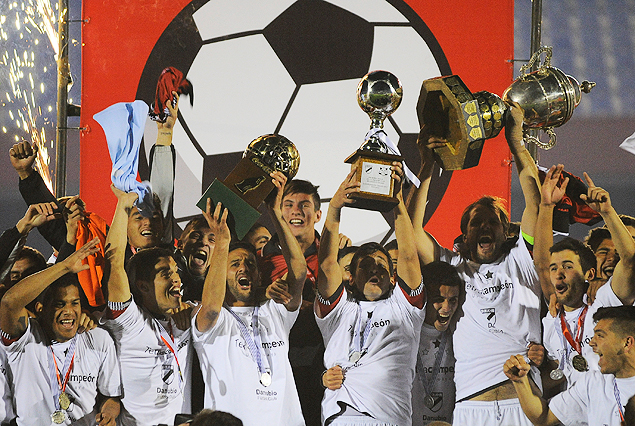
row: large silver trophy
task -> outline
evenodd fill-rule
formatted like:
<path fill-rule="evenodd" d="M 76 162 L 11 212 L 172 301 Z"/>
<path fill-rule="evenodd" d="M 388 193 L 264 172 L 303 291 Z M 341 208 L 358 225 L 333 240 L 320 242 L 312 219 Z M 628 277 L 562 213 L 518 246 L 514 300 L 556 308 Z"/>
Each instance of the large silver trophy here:
<path fill-rule="evenodd" d="M 434 135 L 443 137 L 449 142 L 443 147 L 435 149 L 435 160 L 446 170 L 460 170 L 476 166 L 479 162 L 484 140 L 498 135 L 504 126 L 507 109 L 505 102 L 517 102 L 524 111 L 524 119 L 525 141 L 534 143 L 544 149 L 551 149 L 556 143 L 556 135 L 553 129 L 567 122 L 580 102 L 582 92 L 588 93 L 596 84 L 585 80 L 580 84 L 576 79 L 551 66 L 552 47 L 543 47 L 534 54 L 529 62 L 520 69 L 521 74 L 504 92 L 502 98 L 492 93 L 483 91 L 472 94 L 467 87 L 457 75 L 445 76 L 427 80 L 423 82 L 417 108 L 420 126 L 426 124 Z M 538 138 L 527 134 L 529 129 L 538 129 L 548 134 L 549 142 L 543 142 Z M 536 71 L 526 73 L 540 58 L 544 52 L 545 60 Z"/>
<path fill-rule="evenodd" d="M 403 95 L 401 83 L 395 75 L 386 71 L 379 70 L 370 72 L 364 76 L 358 85 L 357 92 L 357 99 L 360 106 L 369 116 L 371 120 L 370 130 L 366 136 L 365 141 L 359 149 L 348 157 L 345 162 L 352 164 L 352 168 L 357 168 L 356 177 L 361 183 L 360 192 L 350 195 L 357 201 L 349 207 L 386 212 L 392 210 L 398 203 L 394 190 L 394 183 L 391 177 L 391 165 L 393 161 L 403 161 L 395 147 L 391 148 L 391 143 L 383 129 L 383 123 L 386 118 L 397 110 L 401 102 Z"/>
<path fill-rule="evenodd" d="M 299 168 L 300 158 L 298 151 L 294 144 L 282 135 L 268 134 L 259 137 L 252 141 L 244 152 L 243 157 L 224 181 L 214 180 L 197 203 L 198 207 L 205 211 L 207 199 L 211 197 L 213 206 L 220 201 L 229 211 L 229 221 L 230 227 L 236 234 L 241 240 L 258 219 L 260 214 L 257 209 L 262 202 L 271 192 L 275 187 L 269 174 L 275 171 L 279 171 L 285 174 L 289 180 L 295 176 Z"/>

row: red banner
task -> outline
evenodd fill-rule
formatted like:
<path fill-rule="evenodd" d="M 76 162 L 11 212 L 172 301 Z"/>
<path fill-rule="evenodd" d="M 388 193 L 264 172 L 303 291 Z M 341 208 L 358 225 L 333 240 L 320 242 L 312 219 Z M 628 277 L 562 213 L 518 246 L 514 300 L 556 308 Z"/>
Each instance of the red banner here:
<path fill-rule="evenodd" d="M 157 78 L 164 67 L 173 66 L 183 71 L 194 86 L 194 106 L 184 99 L 180 102 L 179 121 L 175 129 L 174 145 L 178 154 L 175 186 L 175 216 L 181 225 L 197 212 L 194 204 L 214 177 L 225 178 L 251 140 L 263 134 L 278 132 L 296 143 L 302 159 L 298 176 L 320 186 L 320 196 L 330 198 L 349 168 L 342 161 L 360 146 L 371 121 L 356 105 L 355 89 L 360 78 L 369 70 L 386 69 L 401 78 L 405 97 L 398 111 L 386 122 L 386 133 L 399 147 L 413 170 L 418 171 L 416 103 L 422 80 L 441 75 L 458 74 L 472 92 L 483 90 L 501 94 L 512 81 L 513 33 L 513 0 L 493 3 L 464 0 L 391 0 L 337 1 L 279 0 L 274 2 L 182 0 L 138 0 L 130 3 L 112 0 L 87 0 L 83 1 L 82 100 L 82 126 L 87 128 L 81 139 L 81 195 L 91 210 L 110 219 L 116 199 L 109 191 L 111 164 L 103 130 L 91 117 L 116 102 L 153 101 Z M 447 248 L 459 233 L 459 218 L 465 205 L 487 193 L 509 199 L 511 168 L 509 152 L 502 135 L 486 141 L 478 168 L 434 175 L 428 211 L 432 215 L 426 228 Z M 342 228 L 356 242 L 383 236 L 391 226 L 377 213 L 355 211 L 356 221 L 343 219 Z M 147 154 L 156 135 L 156 125 L 147 124 L 139 169 L 141 178 L 147 178 Z"/>

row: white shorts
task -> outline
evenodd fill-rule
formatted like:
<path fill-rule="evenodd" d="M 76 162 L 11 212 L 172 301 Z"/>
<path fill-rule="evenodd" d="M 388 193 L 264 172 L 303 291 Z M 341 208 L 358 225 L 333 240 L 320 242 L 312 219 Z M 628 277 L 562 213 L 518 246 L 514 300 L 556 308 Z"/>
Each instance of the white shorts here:
<path fill-rule="evenodd" d="M 347 416 L 343 415 L 335 418 L 329 425 L 344 426 L 362 426 L 360 425 L 369 426 L 399 426 L 388 423 L 382 422 L 371 417 L 367 416 Z"/>
<path fill-rule="evenodd" d="M 453 415 L 453 426 L 533 426 L 529 419 L 525 415 L 517 398 L 498 401 L 463 401 L 456 404 Z"/>

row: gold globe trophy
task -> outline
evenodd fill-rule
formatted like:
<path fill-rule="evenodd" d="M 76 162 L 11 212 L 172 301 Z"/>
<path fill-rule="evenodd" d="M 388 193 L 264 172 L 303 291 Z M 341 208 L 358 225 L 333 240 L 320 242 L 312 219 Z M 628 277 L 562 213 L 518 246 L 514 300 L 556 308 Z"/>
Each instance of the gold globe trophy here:
<path fill-rule="evenodd" d="M 551 149 L 556 144 L 556 135 L 552 128 L 561 126 L 569 120 L 581 99 L 581 92 L 589 93 L 596 83 L 584 81 L 580 84 L 576 79 L 551 66 L 552 47 L 543 47 L 534 54 L 528 64 L 521 67 L 521 74 L 504 92 L 502 98 L 490 92 L 483 91 L 472 94 L 458 75 L 443 76 L 423 81 L 417 108 L 419 124 L 428 126 L 432 135 L 445 138 L 447 142 L 446 146 L 434 149 L 434 155 L 437 162 L 444 170 L 458 170 L 470 168 L 478 165 L 485 139 L 493 138 L 499 134 L 505 123 L 507 108 L 505 102 L 518 102 L 524 112 L 525 141 L 531 142 L 544 149 Z M 544 143 L 539 138 L 527 135 L 528 129 L 540 129 L 549 135 L 549 142 Z M 538 70 L 528 73 L 524 72 L 532 66 L 545 52 L 545 60 Z"/>
<path fill-rule="evenodd" d="M 270 177 L 270 173 L 277 171 L 284 173 L 289 180 L 295 177 L 299 168 L 300 158 L 298 151 L 294 144 L 283 136 L 275 134 L 267 134 L 259 137 L 252 141 L 244 152 L 243 157 L 224 181 L 214 180 L 196 204 L 200 209 L 205 210 L 208 197 L 212 199 L 212 207 L 220 202 L 229 210 L 228 221 L 230 229 L 234 230 L 238 239 L 242 239 L 260 217 L 258 207 L 272 191 L 275 187 Z"/>
<path fill-rule="evenodd" d="M 370 72 L 362 78 L 357 89 L 358 105 L 371 117 L 371 125 L 366 140 L 359 149 L 348 157 L 345 162 L 357 168 L 356 177 L 361 184 L 360 192 L 350 195 L 357 201 L 347 206 L 368 210 L 387 212 L 393 209 L 398 203 L 394 189 L 394 182 L 391 177 L 391 165 L 393 161 L 404 161 L 402 157 L 389 148 L 385 141 L 386 136 L 382 129 L 384 120 L 398 108 L 403 96 L 402 86 L 396 76 L 389 72 L 380 70 Z"/>

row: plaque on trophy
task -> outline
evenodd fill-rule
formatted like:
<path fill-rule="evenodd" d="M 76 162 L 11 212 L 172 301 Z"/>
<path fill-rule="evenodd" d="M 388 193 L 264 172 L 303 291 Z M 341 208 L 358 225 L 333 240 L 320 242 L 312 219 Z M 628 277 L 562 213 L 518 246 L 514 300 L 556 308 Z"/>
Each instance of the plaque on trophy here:
<path fill-rule="evenodd" d="M 229 211 L 228 222 L 230 229 L 234 230 L 238 239 L 242 239 L 260 217 L 258 207 L 272 191 L 275 187 L 270 176 L 272 172 L 279 171 L 285 174 L 290 181 L 297 173 L 300 161 L 299 154 L 294 144 L 283 136 L 275 134 L 267 134 L 259 137 L 251 142 L 245 151 L 241 160 L 223 182 L 215 179 L 196 204 L 202 210 L 206 210 L 207 199 L 211 198 L 213 207 L 220 201 Z"/>
<path fill-rule="evenodd" d="M 395 75 L 386 71 L 372 71 L 362 78 L 357 89 L 358 104 L 369 116 L 371 120 L 371 129 L 367 134 L 366 140 L 359 149 L 344 161 L 357 168 L 356 177 L 361 184 L 359 192 L 350 195 L 357 201 L 347 206 L 368 210 L 387 212 L 393 209 L 399 203 L 395 193 L 394 182 L 391 176 L 391 165 L 393 161 L 403 161 L 403 157 L 395 154 L 390 150 L 385 141 L 387 137 L 383 129 L 383 121 L 397 109 L 401 101 L 403 93 L 401 84 Z"/>
<path fill-rule="evenodd" d="M 497 136 L 505 124 L 507 107 L 505 102 L 517 102 L 524 111 L 524 129 L 540 129 L 549 135 L 549 141 L 545 143 L 536 137 L 525 134 L 525 140 L 534 143 L 544 149 L 551 149 L 556 144 L 556 136 L 553 129 L 566 123 L 581 100 L 581 92 L 589 93 L 595 83 L 585 81 L 580 84 L 572 77 L 565 74 L 560 70 L 550 66 L 552 51 L 551 47 L 544 47 L 533 55 L 529 63 L 521 68 L 521 76 L 512 83 L 505 91 L 502 98 L 492 93 L 483 91 L 472 94 L 457 74 L 435 78 L 423 81 L 417 107 L 419 124 L 428 126 L 431 134 L 448 140 L 446 146 L 434 149 L 435 160 L 444 170 L 458 170 L 470 168 L 478 165 L 485 140 Z M 542 53 L 546 53 L 545 61 L 538 70 L 526 74 L 525 71 L 532 66 Z"/>

